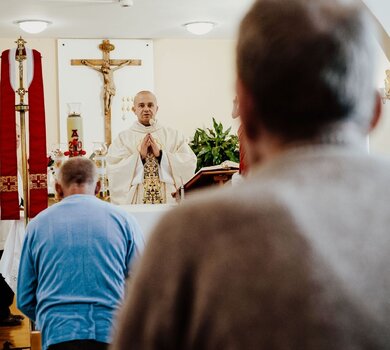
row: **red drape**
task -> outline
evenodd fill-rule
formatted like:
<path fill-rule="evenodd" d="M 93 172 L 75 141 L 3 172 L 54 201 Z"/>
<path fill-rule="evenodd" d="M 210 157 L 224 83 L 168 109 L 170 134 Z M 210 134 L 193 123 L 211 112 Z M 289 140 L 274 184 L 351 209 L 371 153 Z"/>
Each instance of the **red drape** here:
<path fill-rule="evenodd" d="M 47 163 L 46 140 L 45 120 L 44 99 L 43 83 L 41 59 L 41 54 L 37 51 L 33 49 L 34 69 L 34 74 L 32 82 L 28 90 L 29 112 L 29 180 L 29 201 L 30 205 L 29 212 L 29 217 L 32 218 L 47 207 L 48 198 L 47 187 Z"/>
<path fill-rule="evenodd" d="M 17 168 L 16 128 L 15 109 L 15 93 L 12 88 L 10 81 L 9 50 L 2 52 L 1 63 L 0 105 L 0 194 L 1 220 L 19 219 L 19 204 L 18 191 Z"/>

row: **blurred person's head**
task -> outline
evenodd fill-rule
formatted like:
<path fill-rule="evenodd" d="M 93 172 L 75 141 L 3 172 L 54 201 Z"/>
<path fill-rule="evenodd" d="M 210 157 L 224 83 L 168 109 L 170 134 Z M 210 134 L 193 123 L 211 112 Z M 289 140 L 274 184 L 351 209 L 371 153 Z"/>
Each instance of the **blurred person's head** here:
<path fill-rule="evenodd" d="M 100 185 L 98 181 L 96 166 L 90 159 L 81 157 L 73 157 L 63 163 L 59 170 L 58 177 L 56 184 L 56 190 L 60 197 L 66 197 L 73 194 L 82 194 L 93 195 L 97 194 L 100 188 Z"/>
<path fill-rule="evenodd" d="M 250 143 L 267 142 L 285 146 L 291 143 L 313 140 L 338 125 L 354 124 L 364 135 L 374 126 L 379 118 L 380 110 L 380 99 L 374 84 L 374 51 L 375 29 L 371 20 L 365 10 L 354 1 L 343 0 L 257 0 L 241 22 L 237 48 L 237 91 L 240 104 L 240 113 Z"/>

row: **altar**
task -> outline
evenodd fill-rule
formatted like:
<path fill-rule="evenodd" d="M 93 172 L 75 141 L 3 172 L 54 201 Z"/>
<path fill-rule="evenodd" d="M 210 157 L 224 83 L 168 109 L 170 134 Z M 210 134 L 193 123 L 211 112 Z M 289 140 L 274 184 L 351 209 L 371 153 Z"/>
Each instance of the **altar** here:
<path fill-rule="evenodd" d="M 124 210 L 135 218 L 139 224 L 144 234 L 145 242 L 149 239 L 154 227 L 165 213 L 174 208 L 177 207 L 177 204 L 141 204 L 136 204 L 134 205 L 120 205 L 119 207 Z"/>

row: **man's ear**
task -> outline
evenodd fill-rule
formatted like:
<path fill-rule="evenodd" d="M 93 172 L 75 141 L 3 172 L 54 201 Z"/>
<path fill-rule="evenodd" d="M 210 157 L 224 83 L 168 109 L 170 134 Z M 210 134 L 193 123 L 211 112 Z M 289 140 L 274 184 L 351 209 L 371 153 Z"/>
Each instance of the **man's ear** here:
<path fill-rule="evenodd" d="M 55 189 L 59 197 L 59 198 L 63 198 L 64 195 L 62 187 L 58 182 L 55 182 Z"/>
<path fill-rule="evenodd" d="M 246 134 L 249 139 L 255 139 L 257 136 L 259 126 L 255 120 L 257 112 L 256 113 L 253 95 L 251 94 L 239 78 L 237 78 L 236 85 L 236 93 L 238 98 L 239 104 L 240 118 L 246 132 Z"/>
<path fill-rule="evenodd" d="M 237 78 L 236 83 L 236 95 L 240 105 L 240 117 L 241 119 L 246 118 L 248 112 L 248 108 L 250 107 L 248 104 L 248 96 L 246 92 L 247 89 L 244 86 L 242 82 L 239 78 Z"/>
<path fill-rule="evenodd" d="M 382 111 L 382 102 L 381 97 L 379 91 L 376 91 L 375 102 L 373 114 L 370 122 L 369 131 L 370 132 L 376 128 L 378 124 L 381 119 Z"/>
<path fill-rule="evenodd" d="M 96 196 L 99 192 L 101 188 L 101 184 L 100 180 L 98 181 L 97 182 L 95 188 L 95 194 Z"/>
<path fill-rule="evenodd" d="M 135 114 L 135 106 L 133 105 L 131 109 L 134 114 Z"/>

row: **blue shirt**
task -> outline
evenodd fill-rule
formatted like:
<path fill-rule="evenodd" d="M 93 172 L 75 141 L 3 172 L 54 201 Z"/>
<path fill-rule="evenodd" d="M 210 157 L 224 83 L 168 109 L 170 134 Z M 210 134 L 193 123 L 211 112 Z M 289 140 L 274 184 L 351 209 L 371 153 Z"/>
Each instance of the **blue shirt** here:
<path fill-rule="evenodd" d="M 23 313 L 36 322 L 37 328 L 41 330 L 43 350 L 53 344 L 72 340 L 91 339 L 109 343 L 114 313 L 123 297 L 125 280 L 132 264 L 140 255 L 144 247 L 144 239 L 140 228 L 134 218 L 121 209 L 90 195 L 72 195 L 42 212 L 28 224 L 22 251 L 18 277 L 17 302 L 18 307 Z"/>

